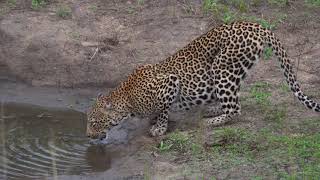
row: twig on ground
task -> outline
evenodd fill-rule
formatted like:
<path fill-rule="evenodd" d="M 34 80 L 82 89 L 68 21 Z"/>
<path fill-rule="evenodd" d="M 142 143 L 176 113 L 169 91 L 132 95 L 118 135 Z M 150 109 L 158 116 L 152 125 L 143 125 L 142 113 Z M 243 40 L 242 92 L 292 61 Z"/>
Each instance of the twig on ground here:
<path fill-rule="evenodd" d="M 94 54 L 91 56 L 90 61 L 92 61 L 95 57 L 99 50 L 98 46 L 95 50 Z"/>

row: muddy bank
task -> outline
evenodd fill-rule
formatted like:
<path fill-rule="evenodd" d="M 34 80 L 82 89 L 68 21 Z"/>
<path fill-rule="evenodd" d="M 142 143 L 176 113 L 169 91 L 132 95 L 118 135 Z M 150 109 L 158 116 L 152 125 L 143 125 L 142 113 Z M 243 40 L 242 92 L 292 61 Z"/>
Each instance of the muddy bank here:
<path fill-rule="evenodd" d="M 206 29 L 206 21 L 195 18 L 180 18 L 184 16 L 183 9 L 179 8 L 176 3 L 153 2 L 147 2 L 140 4 L 134 1 L 121 2 L 109 1 L 99 1 L 95 2 L 87 1 L 66 1 L 62 3 L 58 1 L 49 1 L 38 10 L 27 7 L 28 1 L 23 4 L 19 2 L 5 15 L 1 16 L 0 27 L 0 44 L 1 48 L 0 59 L 0 67 L 16 78 L 34 86 L 80 87 L 96 86 L 113 87 L 138 65 L 157 62 L 166 57 L 180 47 L 181 42 L 186 42 L 200 34 Z M 57 14 L 63 7 L 67 7 L 67 17 L 60 18 Z M 3 7 L 10 6 L 5 2 L 0 2 Z M 195 5 L 200 6 L 199 1 Z"/>
<path fill-rule="evenodd" d="M 0 98 L 2 102 L 12 102 L 30 104 L 51 108 L 72 109 L 85 113 L 92 103 L 99 92 L 104 92 L 108 90 L 100 88 L 75 88 L 71 89 L 48 87 L 36 87 L 17 81 L 0 80 L 1 87 L 0 90 Z"/>

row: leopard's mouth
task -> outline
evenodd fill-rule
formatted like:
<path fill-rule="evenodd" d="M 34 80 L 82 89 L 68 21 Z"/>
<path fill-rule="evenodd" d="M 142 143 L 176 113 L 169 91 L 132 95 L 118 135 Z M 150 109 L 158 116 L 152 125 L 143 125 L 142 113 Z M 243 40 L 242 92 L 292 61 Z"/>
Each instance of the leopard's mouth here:
<path fill-rule="evenodd" d="M 104 132 L 100 134 L 97 138 L 97 139 L 101 140 L 109 138 L 108 137 L 106 132 Z"/>
<path fill-rule="evenodd" d="M 90 144 L 109 144 L 109 138 L 108 133 L 104 132 L 102 133 L 96 137 L 90 139 Z"/>

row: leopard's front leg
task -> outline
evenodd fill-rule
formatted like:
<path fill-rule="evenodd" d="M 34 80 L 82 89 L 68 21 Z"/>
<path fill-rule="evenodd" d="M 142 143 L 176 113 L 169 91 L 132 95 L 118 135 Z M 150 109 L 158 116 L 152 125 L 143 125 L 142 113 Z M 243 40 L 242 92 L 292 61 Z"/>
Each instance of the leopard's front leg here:
<path fill-rule="evenodd" d="M 175 75 L 159 75 L 157 78 L 157 98 L 156 98 L 158 102 L 157 105 L 159 113 L 160 112 L 158 116 L 157 115 L 157 120 L 156 124 L 152 126 L 150 130 L 150 134 L 153 136 L 159 136 L 163 135 L 167 131 L 168 125 L 168 116 L 169 110 L 173 103 L 178 99 L 179 91 L 180 87 L 179 78 Z"/>
<path fill-rule="evenodd" d="M 150 134 L 153 136 L 159 136 L 163 135 L 167 131 L 168 125 L 168 110 L 165 110 L 158 115 L 156 124 L 152 126 L 150 130 Z"/>

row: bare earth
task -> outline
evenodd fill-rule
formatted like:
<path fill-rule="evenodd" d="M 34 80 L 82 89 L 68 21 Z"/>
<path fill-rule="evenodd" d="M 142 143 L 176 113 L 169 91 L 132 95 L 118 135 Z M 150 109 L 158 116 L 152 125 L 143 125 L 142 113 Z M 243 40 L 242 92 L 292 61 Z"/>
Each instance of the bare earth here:
<path fill-rule="evenodd" d="M 203 12 L 202 1 L 133 1 L 110 1 L 69 0 L 63 1 L 51 0 L 38 9 L 31 8 L 31 0 L 16 1 L 15 6 L 9 6 L 7 1 L 0 1 L 0 94 L 1 101 L 10 101 L 57 107 L 72 108 L 81 111 L 85 111 L 99 91 L 109 91 L 122 81 L 138 65 L 157 62 L 167 57 L 207 30 L 222 23 L 217 17 Z M 264 166 L 258 163 L 253 166 L 239 165 L 232 167 L 220 168 L 219 161 L 210 161 L 210 165 L 206 166 L 206 160 L 195 160 L 182 154 L 159 153 L 157 149 L 160 140 L 148 137 L 146 121 L 135 120 L 134 122 L 144 124 L 143 129 L 137 130 L 128 128 L 130 136 L 136 135 L 129 140 L 128 148 L 132 147 L 132 152 L 113 163 L 113 167 L 106 172 L 81 176 L 81 179 L 144 179 L 182 179 L 209 178 L 214 177 L 218 179 L 249 179 L 258 175 L 272 179 L 280 176 L 272 176 L 272 172 L 266 171 Z M 303 0 L 290 2 L 288 6 L 280 7 L 263 3 L 256 7 L 251 8 L 247 15 L 266 18 L 270 21 L 277 21 L 278 14 L 285 14 L 286 18 L 277 23 L 274 32 L 282 41 L 296 65 L 298 79 L 304 92 L 320 103 L 320 7 L 306 7 Z M 306 109 L 295 100 L 290 92 L 283 90 L 284 78 L 275 57 L 268 60 L 261 60 L 243 85 L 242 92 L 243 101 L 242 115 L 233 123 L 229 123 L 226 127 L 247 129 L 253 132 L 257 132 L 264 128 L 272 128 L 275 122 L 266 121 L 269 111 L 252 102 L 251 91 L 255 84 L 263 82 L 269 85 L 264 89 L 270 93 L 270 103 L 275 107 L 280 106 L 286 108 L 285 117 L 281 123 L 286 127 L 275 130 L 280 134 L 294 133 L 295 129 L 300 123 L 309 119 L 319 119 L 319 115 Z M 191 116 L 182 114 L 174 116 L 171 131 L 178 129 L 191 133 L 200 129 L 199 121 L 191 121 L 197 118 L 197 114 Z M 66 18 L 59 17 L 56 12 L 62 6 L 68 6 L 72 12 Z M 61 175 L 59 179 L 78 179 L 79 176 Z M 318 124 L 312 131 L 316 133 L 320 131 Z M 188 120 L 186 126 L 178 120 Z"/>

